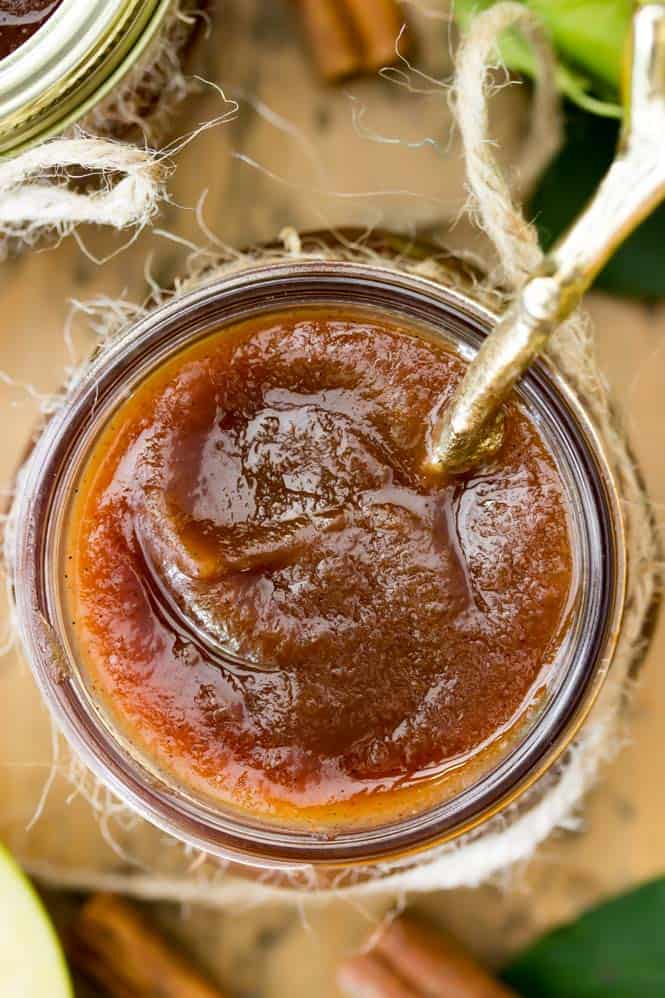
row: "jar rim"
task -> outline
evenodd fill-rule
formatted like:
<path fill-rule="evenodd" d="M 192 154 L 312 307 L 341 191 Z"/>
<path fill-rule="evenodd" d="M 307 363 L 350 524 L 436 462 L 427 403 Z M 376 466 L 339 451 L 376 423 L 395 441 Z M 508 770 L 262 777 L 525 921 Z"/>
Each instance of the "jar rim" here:
<path fill-rule="evenodd" d="M 109 92 L 139 57 L 158 29 L 172 0 L 62 0 L 61 4 L 30 38 L 0 61 L 0 156 L 13 155 L 35 143 L 45 141 L 82 117 Z"/>
<path fill-rule="evenodd" d="M 19 633 L 30 664 L 49 707 L 71 743 L 92 771 L 138 813 L 169 833 L 212 854 L 254 867 L 349 866 L 410 857 L 464 834 L 519 799 L 561 757 L 590 710 L 610 666 L 623 615 L 626 567 L 622 517 L 617 490 L 600 439 L 579 399 L 547 360 L 540 360 L 528 374 L 520 392 L 553 406 L 581 481 L 579 499 L 582 515 L 590 517 L 590 586 L 596 600 L 584 629 L 581 661 L 571 661 L 551 709 L 517 747 L 488 774 L 453 798 L 414 816 L 371 829 L 345 831 L 326 839 L 312 833 L 279 829 L 227 814 L 183 793 L 126 753 L 94 704 L 87 703 L 69 670 L 54 601 L 52 544 L 62 521 L 64 505 L 62 468 L 84 438 L 83 428 L 103 417 L 103 398 L 111 401 L 127 388 L 127 372 L 138 378 L 143 365 L 153 369 L 186 343 L 247 315 L 344 299 L 346 304 L 368 304 L 394 314 L 458 324 L 468 332 L 467 347 L 472 354 L 497 319 L 495 313 L 462 290 L 383 265 L 315 259 L 258 265 L 226 276 L 157 308 L 133 325 L 107 349 L 98 354 L 68 397 L 68 404 L 49 420 L 21 475 L 17 496 L 12 564 Z M 92 392 L 99 408 L 91 414 Z"/>

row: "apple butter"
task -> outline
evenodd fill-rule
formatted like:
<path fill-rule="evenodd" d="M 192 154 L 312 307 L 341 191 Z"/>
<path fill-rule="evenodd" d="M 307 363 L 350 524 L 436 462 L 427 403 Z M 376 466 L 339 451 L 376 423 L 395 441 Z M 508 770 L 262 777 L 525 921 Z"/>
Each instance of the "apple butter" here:
<path fill-rule="evenodd" d="M 0 60 L 17 49 L 33 35 L 51 15 L 63 0 L 0 0 Z"/>
<path fill-rule="evenodd" d="M 314 821 L 324 830 L 361 816 L 402 814 L 431 803 L 514 743 L 547 684 L 566 627 L 573 573 L 567 493 L 553 456 L 521 401 L 507 406 L 505 441 L 493 461 L 463 477 L 446 480 L 426 472 L 427 440 L 439 403 L 446 404 L 464 372 L 465 360 L 425 332 L 359 311 L 314 307 L 256 317 L 209 335 L 161 365 L 115 410 L 91 451 L 70 508 L 65 575 L 71 639 L 89 685 L 124 733 L 155 766 L 209 799 L 263 818 Z"/>

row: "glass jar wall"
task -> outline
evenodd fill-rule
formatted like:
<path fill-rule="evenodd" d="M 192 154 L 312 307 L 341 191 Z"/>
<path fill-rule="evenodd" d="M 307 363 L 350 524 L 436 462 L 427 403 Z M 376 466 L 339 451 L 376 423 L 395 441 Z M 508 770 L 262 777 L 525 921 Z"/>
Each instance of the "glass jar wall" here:
<path fill-rule="evenodd" d="M 74 748 L 97 776 L 142 816 L 186 842 L 247 867 L 276 870 L 315 866 L 335 870 L 360 864 L 385 864 L 424 854 L 478 826 L 516 801 L 558 760 L 585 719 L 611 665 L 623 608 L 625 551 L 617 495 L 601 446 L 580 404 L 546 361 L 534 366 L 519 389 L 520 401 L 547 444 L 567 493 L 574 567 L 570 604 L 565 629 L 547 687 L 516 738 L 487 766 L 471 771 L 455 792 L 394 818 L 380 816 L 334 830 L 300 826 L 229 807 L 184 782 L 160 762 L 159 755 L 138 746 L 98 696 L 70 635 L 63 571 L 67 522 L 72 498 L 92 449 L 125 399 L 154 372 L 183 350 L 218 332 L 257 317 L 311 308 L 350 309 L 420 330 L 468 360 L 496 317 L 469 292 L 383 267 L 337 261 L 299 261 L 257 267 L 228 277 L 153 311 L 95 359 L 62 408 L 46 426 L 22 475 L 16 507 L 14 578 L 20 633 L 26 653 L 46 700 Z"/>

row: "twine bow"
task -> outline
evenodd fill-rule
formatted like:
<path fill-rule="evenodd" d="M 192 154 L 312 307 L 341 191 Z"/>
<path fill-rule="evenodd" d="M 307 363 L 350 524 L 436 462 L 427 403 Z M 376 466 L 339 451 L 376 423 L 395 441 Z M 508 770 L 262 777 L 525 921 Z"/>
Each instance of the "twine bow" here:
<path fill-rule="evenodd" d="M 168 170 L 163 159 L 154 151 L 81 134 L 73 138 L 57 139 L 27 151 L 0 165 L 0 258 L 6 254 L 10 239 L 18 238 L 31 245 L 42 231 L 49 228 L 62 236 L 81 223 L 92 223 L 111 226 L 118 230 L 148 224 L 165 195 L 165 182 Z M 78 175 L 93 175 L 99 180 L 100 188 L 92 192 L 76 191 L 71 185 L 71 170 Z"/>

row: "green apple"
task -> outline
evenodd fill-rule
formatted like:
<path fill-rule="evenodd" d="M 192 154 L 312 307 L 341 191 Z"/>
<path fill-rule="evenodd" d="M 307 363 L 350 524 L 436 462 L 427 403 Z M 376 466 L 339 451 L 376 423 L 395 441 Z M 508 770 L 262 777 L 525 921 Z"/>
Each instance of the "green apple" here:
<path fill-rule="evenodd" d="M 72 998 L 73 992 L 65 960 L 57 937 L 47 914 L 34 889 L 9 854 L 0 845 L 0 996 L 7 998 Z"/>

